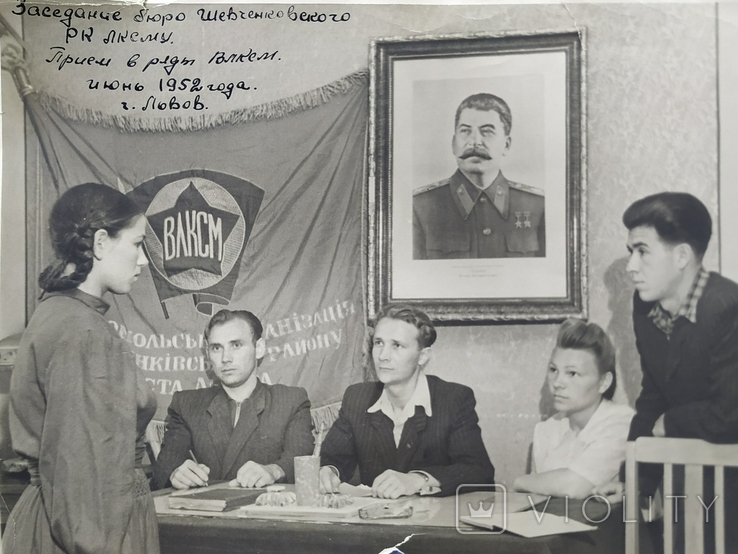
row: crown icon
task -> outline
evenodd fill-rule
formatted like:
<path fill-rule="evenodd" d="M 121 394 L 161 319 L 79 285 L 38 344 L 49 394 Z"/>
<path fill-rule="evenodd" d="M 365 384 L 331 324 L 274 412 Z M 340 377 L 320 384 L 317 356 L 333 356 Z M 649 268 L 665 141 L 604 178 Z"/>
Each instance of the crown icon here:
<path fill-rule="evenodd" d="M 470 516 L 473 518 L 492 518 L 492 512 L 494 507 L 494 503 L 491 503 L 489 509 L 485 509 L 482 501 L 479 501 L 479 509 L 474 509 L 471 504 L 472 503 L 467 503 L 469 508 Z"/>

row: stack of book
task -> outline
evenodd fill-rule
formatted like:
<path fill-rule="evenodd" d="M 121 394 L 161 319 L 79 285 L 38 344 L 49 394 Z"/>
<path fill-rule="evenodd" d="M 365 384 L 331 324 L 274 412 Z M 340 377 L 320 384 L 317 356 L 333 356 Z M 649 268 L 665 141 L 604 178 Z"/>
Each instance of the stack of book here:
<path fill-rule="evenodd" d="M 175 491 L 168 499 L 169 507 L 175 509 L 182 509 L 217 512 L 229 511 L 243 506 L 253 504 L 258 496 L 264 492 L 264 488 L 254 489 L 228 486 L 228 482 L 216 485 L 184 491 Z"/>

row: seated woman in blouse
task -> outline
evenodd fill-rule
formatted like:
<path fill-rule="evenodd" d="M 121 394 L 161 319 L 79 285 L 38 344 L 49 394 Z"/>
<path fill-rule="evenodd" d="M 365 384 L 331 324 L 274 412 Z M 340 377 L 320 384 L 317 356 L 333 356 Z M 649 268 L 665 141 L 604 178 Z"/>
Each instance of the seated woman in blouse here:
<path fill-rule="evenodd" d="M 625 445 L 634 409 L 611 402 L 616 386 L 615 350 L 605 331 L 598 325 L 581 320 L 569 319 L 561 325 L 554 350 L 548 366 L 547 383 L 557 414 L 535 426 L 533 444 L 533 472 L 515 479 L 513 488 L 518 491 L 583 499 L 592 493 L 592 489 L 617 479 L 620 466 L 625 458 Z"/>

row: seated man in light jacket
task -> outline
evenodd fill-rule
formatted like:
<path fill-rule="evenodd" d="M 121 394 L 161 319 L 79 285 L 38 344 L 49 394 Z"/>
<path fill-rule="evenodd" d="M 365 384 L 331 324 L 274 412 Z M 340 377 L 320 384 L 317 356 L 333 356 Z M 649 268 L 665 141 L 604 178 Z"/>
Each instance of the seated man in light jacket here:
<path fill-rule="evenodd" d="M 358 463 L 362 483 L 371 487 L 375 497 L 396 498 L 403 495 L 428 494 L 452 495 L 460 484 L 494 484 L 494 469 L 483 443 L 477 417 L 473 391 L 468 387 L 425 374 L 423 370 L 430 358 L 430 348 L 436 338 L 435 328 L 425 313 L 411 306 L 389 305 L 378 314 L 372 327 L 372 360 L 379 381 L 356 384 L 346 388 L 338 418 L 322 444 L 320 477 L 322 489 L 334 493 L 342 481 L 349 481 Z"/>

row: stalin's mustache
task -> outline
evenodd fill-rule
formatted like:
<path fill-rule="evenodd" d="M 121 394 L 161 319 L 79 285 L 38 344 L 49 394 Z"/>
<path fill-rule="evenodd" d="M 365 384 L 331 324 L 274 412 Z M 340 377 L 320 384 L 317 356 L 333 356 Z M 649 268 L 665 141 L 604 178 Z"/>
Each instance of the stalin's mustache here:
<path fill-rule="evenodd" d="M 475 147 L 471 148 L 467 149 L 458 157 L 461 159 L 466 159 L 472 157 L 478 157 L 490 161 L 491 157 L 487 151 L 481 148 Z"/>

